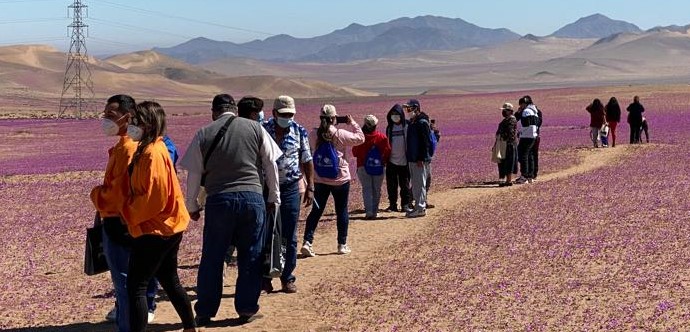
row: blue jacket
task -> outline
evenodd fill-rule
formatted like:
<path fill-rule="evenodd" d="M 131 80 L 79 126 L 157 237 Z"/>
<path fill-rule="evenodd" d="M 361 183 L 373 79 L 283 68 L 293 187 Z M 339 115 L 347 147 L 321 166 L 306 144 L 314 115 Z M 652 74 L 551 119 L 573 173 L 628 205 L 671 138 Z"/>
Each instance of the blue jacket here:
<path fill-rule="evenodd" d="M 417 161 L 431 162 L 432 158 L 431 153 L 431 141 L 430 137 L 431 133 L 429 118 L 427 114 L 421 111 L 416 117 L 412 119 L 408 126 L 407 135 L 407 158 L 408 162 L 419 162 Z"/>

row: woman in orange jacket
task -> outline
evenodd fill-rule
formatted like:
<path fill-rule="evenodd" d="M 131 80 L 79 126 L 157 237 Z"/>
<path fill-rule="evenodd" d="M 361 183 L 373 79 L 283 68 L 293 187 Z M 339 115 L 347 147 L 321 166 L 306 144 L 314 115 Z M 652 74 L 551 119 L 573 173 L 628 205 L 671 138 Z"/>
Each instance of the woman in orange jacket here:
<path fill-rule="evenodd" d="M 190 219 L 172 161 L 162 137 L 166 128 L 164 113 L 161 106 L 155 102 L 146 101 L 137 105 L 136 110 L 130 120 L 127 132 L 132 139 L 139 142 L 128 169 L 129 179 L 127 187 L 128 197 L 120 212 L 133 239 L 130 257 L 127 285 L 130 304 L 130 331 L 145 331 L 147 322 L 146 288 L 150 280 L 156 276 L 182 320 L 184 331 L 195 331 L 194 316 L 188 296 L 180 283 L 177 271 L 179 246 Z"/>

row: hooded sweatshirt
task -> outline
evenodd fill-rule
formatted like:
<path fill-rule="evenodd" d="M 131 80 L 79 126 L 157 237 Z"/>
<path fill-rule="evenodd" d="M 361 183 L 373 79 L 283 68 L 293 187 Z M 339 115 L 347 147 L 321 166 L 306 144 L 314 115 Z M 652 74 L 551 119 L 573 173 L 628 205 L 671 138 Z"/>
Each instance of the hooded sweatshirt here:
<path fill-rule="evenodd" d="M 534 139 L 538 137 L 538 128 L 539 120 L 537 107 L 533 104 L 529 104 L 523 111 L 516 114 L 516 119 L 520 122 L 521 126 L 520 131 L 520 138 L 527 138 Z"/>
<path fill-rule="evenodd" d="M 399 166 L 407 166 L 406 140 L 408 126 L 408 122 L 405 118 L 404 112 L 402 106 L 396 103 L 390 110 L 387 115 L 387 122 L 386 135 L 391 146 L 390 163 Z M 401 120 L 399 124 L 395 124 L 391 118 L 394 114 L 399 115 Z"/>

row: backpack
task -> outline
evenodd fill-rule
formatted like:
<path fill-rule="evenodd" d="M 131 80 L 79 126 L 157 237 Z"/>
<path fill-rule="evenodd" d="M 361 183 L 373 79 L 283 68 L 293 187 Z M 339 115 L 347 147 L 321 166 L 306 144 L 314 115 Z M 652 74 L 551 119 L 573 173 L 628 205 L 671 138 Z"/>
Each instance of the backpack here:
<path fill-rule="evenodd" d="M 430 130 L 430 147 L 429 154 L 432 158 L 433 157 L 437 146 L 438 142 L 436 135 L 433 131 Z"/>
<path fill-rule="evenodd" d="M 339 171 L 339 160 L 336 149 L 332 143 L 327 141 L 324 141 L 318 146 L 313 155 L 313 160 L 314 168 L 318 176 L 325 178 L 333 179 L 337 178 Z"/>
<path fill-rule="evenodd" d="M 372 147 L 367 153 L 364 165 L 365 170 L 367 174 L 374 176 L 381 176 L 384 172 L 384 167 L 381 153 L 376 145 L 372 145 Z"/>

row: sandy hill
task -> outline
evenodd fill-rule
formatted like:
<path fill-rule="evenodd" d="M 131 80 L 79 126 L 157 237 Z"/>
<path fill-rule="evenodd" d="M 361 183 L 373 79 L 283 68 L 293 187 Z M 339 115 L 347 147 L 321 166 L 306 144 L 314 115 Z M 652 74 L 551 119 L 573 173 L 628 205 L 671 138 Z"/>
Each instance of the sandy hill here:
<path fill-rule="evenodd" d="M 322 97 L 342 97 L 368 95 L 373 93 L 350 88 L 345 88 L 313 79 L 293 79 L 262 75 L 258 76 L 230 77 L 188 64 L 151 51 L 145 51 L 128 54 L 119 55 L 103 60 L 89 58 L 89 67 L 97 100 L 116 93 L 128 93 L 141 98 L 154 98 L 160 100 L 173 100 L 178 102 L 207 100 L 217 93 L 228 92 L 239 95 L 251 94 L 259 97 L 272 98 L 283 93 L 299 98 Z M 63 85 L 63 78 L 67 60 L 66 54 L 48 46 L 40 45 L 20 45 L 14 46 L 0 47 L 0 101 L 3 105 L 0 109 L 0 113 L 15 109 L 20 111 L 28 107 L 39 109 L 56 109 Z"/>

